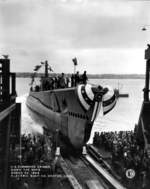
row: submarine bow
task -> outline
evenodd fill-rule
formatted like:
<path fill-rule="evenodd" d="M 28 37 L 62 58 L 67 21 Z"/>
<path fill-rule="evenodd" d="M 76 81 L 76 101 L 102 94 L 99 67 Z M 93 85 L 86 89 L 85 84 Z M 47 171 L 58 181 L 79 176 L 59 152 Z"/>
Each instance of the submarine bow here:
<path fill-rule="evenodd" d="M 93 112 L 91 121 L 94 121 L 97 117 L 99 113 L 101 108 L 104 110 L 102 110 L 104 115 L 111 111 L 115 106 L 116 104 L 117 99 L 114 91 L 110 86 L 100 87 L 102 86 L 94 87 L 89 84 L 85 84 L 87 85 L 79 85 L 77 88 L 77 92 L 79 101 L 85 111 L 88 111 L 93 104 L 94 104 L 94 110 Z"/>
<path fill-rule="evenodd" d="M 38 119 L 43 126 L 47 128 L 52 132 L 59 130 L 64 141 L 69 145 L 70 144 L 73 148 L 78 149 L 82 148 L 86 143 L 89 139 L 91 132 L 92 127 L 94 122 L 98 115 L 101 108 L 103 109 L 103 113 L 105 114 L 112 110 L 116 103 L 116 97 L 114 91 L 109 86 L 103 87 L 89 84 L 83 85 L 85 84 L 80 84 L 76 87 L 50 90 L 46 91 L 30 91 L 26 104 L 32 113 L 32 117 Z"/>

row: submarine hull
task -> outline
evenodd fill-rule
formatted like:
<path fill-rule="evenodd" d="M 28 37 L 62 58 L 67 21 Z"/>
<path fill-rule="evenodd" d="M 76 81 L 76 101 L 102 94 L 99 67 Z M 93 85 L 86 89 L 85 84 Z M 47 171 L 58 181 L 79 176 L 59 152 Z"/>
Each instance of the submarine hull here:
<path fill-rule="evenodd" d="M 32 117 L 34 118 L 38 116 L 39 123 L 43 126 L 47 128 L 52 132 L 56 132 L 58 129 L 61 134 L 74 148 L 79 149 L 89 140 L 91 129 L 92 129 L 93 121 L 91 121 L 92 114 L 93 112 L 94 106 L 91 106 L 88 111 L 85 111 L 80 102 L 78 99 L 76 88 L 69 88 L 65 89 L 61 89 L 50 91 L 30 92 L 26 102 L 27 106 L 30 110 L 32 113 Z"/>
<path fill-rule="evenodd" d="M 65 143 L 70 144 L 70 146 L 77 150 L 81 149 L 87 142 L 89 140 L 93 124 L 99 113 L 102 105 L 104 114 L 112 110 L 116 103 L 116 97 L 113 90 L 108 89 L 102 97 L 102 90 L 100 90 L 96 87 L 92 85 L 88 84 L 82 84 L 75 87 L 69 88 L 57 89 L 46 91 L 40 91 L 36 92 L 30 91 L 29 95 L 26 102 L 27 106 L 32 112 L 33 118 L 37 117 L 41 124 L 54 134 L 58 130 L 62 138 Z M 103 98 L 103 103 L 102 101 Z"/>

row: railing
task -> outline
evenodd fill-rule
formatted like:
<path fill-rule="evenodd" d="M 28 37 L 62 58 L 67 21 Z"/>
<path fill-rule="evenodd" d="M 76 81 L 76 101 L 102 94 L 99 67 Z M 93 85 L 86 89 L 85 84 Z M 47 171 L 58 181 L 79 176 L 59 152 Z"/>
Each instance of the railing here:
<path fill-rule="evenodd" d="M 15 110 L 16 106 L 16 104 L 14 104 L 12 105 L 6 109 L 1 112 L 0 113 L 0 122 L 6 117 L 14 110 Z"/>

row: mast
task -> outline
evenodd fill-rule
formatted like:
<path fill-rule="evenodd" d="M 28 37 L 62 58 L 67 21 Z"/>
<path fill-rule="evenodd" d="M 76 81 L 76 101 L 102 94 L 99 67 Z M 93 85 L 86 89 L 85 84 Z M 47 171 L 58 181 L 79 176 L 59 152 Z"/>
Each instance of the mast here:
<path fill-rule="evenodd" d="M 45 64 L 45 76 L 47 79 L 48 75 L 48 61 L 46 59 Z"/>

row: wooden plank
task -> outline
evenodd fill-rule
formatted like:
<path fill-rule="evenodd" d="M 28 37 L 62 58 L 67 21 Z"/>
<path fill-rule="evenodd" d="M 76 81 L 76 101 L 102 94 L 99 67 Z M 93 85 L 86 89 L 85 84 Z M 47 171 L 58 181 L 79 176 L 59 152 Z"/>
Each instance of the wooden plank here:
<path fill-rule="evenodd" d="M 14 104 L 12 105 L 6 109 L 4 111 L 0 112 L 0 121 L 1 121 L 6 117 L 15 109 L 16 105 L 17 104 Z"/>
<path fill-rule="evenodd" d="M 70 183 L 73 188 L 74 189 L 83 189 L 83 188 L 79 183 L 73 174 L 71 170 L 68 166 L 67 164 L 61 156 L 59 162 L 60 160 L 60 163 L 61 167 L 68 178 Z"/>
<path fill-rule="evenodd" d="M 104 169 L 95 161 L 88 155 L 87 154 L 86 158 L 89 163 L 102 175 L 103 175 L 104 178 L 110 183 L 111 183 L 112 186 L 116 189 L 127 189 L 125 187 L 120 184 L 120 182 L 119 182 L 113 177 Z"/>
<path fill-rule="evenodd" d="M 88 189 L 105 189 L 102 185 L 98 180 L 88 180 L 87 182 L 86 180 L 86 185 Z"/>

